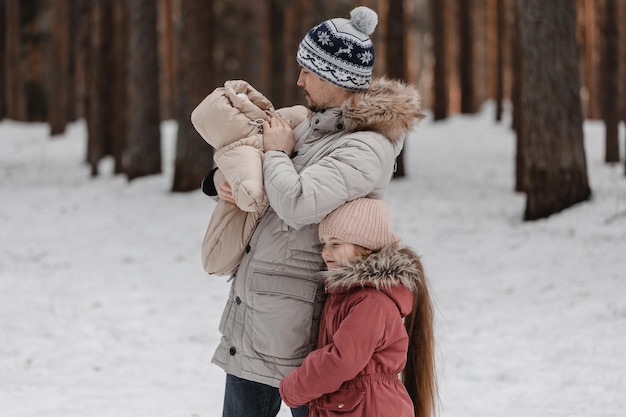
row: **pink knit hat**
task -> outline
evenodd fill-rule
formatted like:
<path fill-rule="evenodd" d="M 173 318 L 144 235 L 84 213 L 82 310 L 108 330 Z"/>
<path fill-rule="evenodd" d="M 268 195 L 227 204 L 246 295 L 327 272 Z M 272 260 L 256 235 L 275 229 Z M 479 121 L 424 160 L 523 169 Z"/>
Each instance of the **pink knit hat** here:
<path fill-rule="evenodd" d="M 360 198 L 344 204 L 329 214 L 319 225 L 319 236 L 331 236 L 353 244 L 361 246 L 371 250 L 378 250 L 383 247 L 399 241 L 399 236 L 392 232 L 390 213 L 388 206 L 384 201 L 370 198 Z"/>

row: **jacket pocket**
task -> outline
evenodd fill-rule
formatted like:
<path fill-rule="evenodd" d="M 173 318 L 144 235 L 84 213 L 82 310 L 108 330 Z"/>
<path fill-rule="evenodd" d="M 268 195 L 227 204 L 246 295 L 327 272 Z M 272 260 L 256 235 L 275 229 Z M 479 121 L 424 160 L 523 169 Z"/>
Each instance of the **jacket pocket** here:
<path fill-rule="evenodd" d="M 250 295 L 252 346 L 257 353 L 277 359 L 284 359 L 286 364 L 292 364 L 289 360 L 302 359 L 312 350 L 311 337 L 314 318 L 314 305 L 319 284 L 317 280 L 311 277 L 277 275 L 265 272 L 254 272 L 250 287 Z"/>
<path fill-rule="evenodd" d="M 317 402 L 316 406 L 320 409 L 325 411 L 329 414 L 340 413 L 349 413 L 356 415 L 366 415 L 363 413 L 354 413 L 358 408 L 362 408 L 362 404 L 366 391 L 363 389 L 341 389 L 337 391 L 323 396 L 316 401 Z"/>

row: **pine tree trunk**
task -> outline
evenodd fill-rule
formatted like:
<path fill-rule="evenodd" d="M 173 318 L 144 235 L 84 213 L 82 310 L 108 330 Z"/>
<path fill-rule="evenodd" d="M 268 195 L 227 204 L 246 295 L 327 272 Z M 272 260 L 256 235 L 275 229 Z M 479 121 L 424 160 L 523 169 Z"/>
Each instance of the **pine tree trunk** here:
<path fill-rule="evenodd" d="M 128 119 L 135 116 L 129 110 L 127 103 L 128 97 L 128 69 L 129 55 L 128 50 L 129 46 L 128 15 L 128 0 L 113 0 L 113 19 L 115 30 L 112 35 L 113 64 L 110 69 L 112 80 L 112 84 L 110 88 L 114 91 L 113 96 L 113 107 L 117 110 L 112 114 L 111 127 L 113 134 L 111 148 L 111 152 L 114 159 L 114 170 L 115 174 L 124 173 L 124 164 L 123 160 L 126 149 L 128 137 Z"/>
<path fill-rule="evenodd" d="M 87 160 L 91 168 L 91 176 L 98 176 L 98 164 L 103 157 L 111 154 L 113 135 L 112 121 L 114 116 L 113 97 L 111 86 L 113 82 L 111 67 L 113 67 L 112 50 L 112 3 L 108 0 L 94 0 L 89 3 L 89 56 L 86 62 L 87 92 L 86 115 L 88 136 L 87 149 Z"/>
<path fill-rule="evenodd" d="M 525 115 L 522 121 L 525 138 L 524 148 L 525 158 L 524 184 L 527 197 L 525 220 L 532 220 L 547 217 L 579 202 L 589 199 L 591 193 L 588 183 L 583 134 L 583 118 L 579 95 L 580 87 L 580 78 L 576 32 L 576 9 L 571 0 L 555 0 L 548 2 L 541 0 L 522 0 L 521 5 L 521 32 L 522 50 L 521 63 L 523 82 L 521 93 L 521 109 Z"/>
<path fill-rule="evenodd" d="M 70 90 L 69 86 L 70 60 L 69 36 L 70 10 L 69 0 L 57 0 L 51 3 L 52 15 L 51 34 L 52 38 L 50 56 L 51 61 L 49 66 L 48 93 L 48 119 L 50 126 L 50 135 L 54 136 L 64 133 L 69 117 L 69 98 Z"/>
<path fill-rule="evenodd" d="M 88 68 L 90 45 L 90 0 L 72 0 L 72 22 L 71 31 L 72 49 L 74 56 L 72 60 L 73 70 L 73 94 L 71 101 L 73 107 L 71 110 L 72 118 L 88 118 L 87 103 Z"/>
<path fill-rule="evenodd" d="M 6 114 L 6 107 L 5 86 L 6 79 L 5 46 L 5 30 L 0 30 L 0 120 L 3 120 Z M 5 2 L 0 0 L 0 20 L 5 28 Z"/>
<path fill-rule="evenodd" d="M 459 14 L 458 12 L 459 38 L 460 46 L 458 68 L 459 66 L 461 97 L 461 112 L 467 114 L 475 113 L 475 96 L 474 73 L 474 46 L 473 25 L 472 18 L 473 4 L 472 0 L 459 0 Z"/>
<path fill-rule="evenodd" d="M 161 143 L 159 97 L 159 64 L 158 66 L 156 0 L 134 0 L 128 3 L 129 33 L 127 80 L 127 103 L 129 111 L 127 118 L 127 141 L 123 159 L 123 168 L 129 180 L 144 176 L 161 173 Z"/>
<path fill-rule="evenodd" d="M 512 93 L 512 104 L 513 110 L 512 127 L 516 133 L 515 177 L 515 191 L 523 193 L 526 189 L 524 182 L 525 162 L 525 136 L 523 119 L 525 114 L 522 108 L 521 99 L 521 93 L 523 85 L 523 77 L 521 63 L 521 9 L 524 0 L 513 0 L 513 33 L 510 39 L 512 54 L 511 64 L 513 76 Z"/>
<path fill-rule="evenodd" d="M 270 64 L 268 68 L 271 82 L 269 90 L 265 93 L 276 108 L 283 107 L 287 105 L 293 105 L 293 103 L 288 103 L 285 96 L 285 90 L 283 85 L 283 81 L 285 76 L 284 59 L 284 55 L 287 53 L 284 34 L 286 21 L 286 5 L 273 1 L 269 1 L 269 18 L 271 29 L 269 32 L 269 55 L 270 59 L 268 60 Z M 296 56 L 294 51 L 293 56 Z"/>
<path fill-rule="evenodd" d="M 616 0 L 604 0 L 604 7 L 602 31 L 602 45 L 603 45 L 601 58 L 602 66 L 601 70 L 602 76 L 602 113 L 606 129 L 605 140 L 605 162 L 610 163 L 620 162 L 619 147 L 618 129 L 619 119 L 619 96 L 615 93 L 619 91 L 618 77 L 619 73 L 619 60 L 617 18 L 617 9 Z"/>
<path fill-rule="evenodd" d="M 178 40 L 177 42 L 180 62 L 179 69 L 177 115 L 178 128 L 174 178 L 172 187 L 172 191 L 178 192 L 195 190 L 199 188 L 202 180 L 213 167 L 213 148 L 204 141 L 191 124 L 190 115 L 194 108 L 209 94 L 217 87 L 223 84 L 223 80 L 218 79 L 212 55 L 214 37 L 212 29 L 215 25 L 215 17 L 213 13 L 213 2 L 204 0 L 186 0 L 181 2 L 180 16 L 185 25 L 179 25 Z"/>
<path fill-rule="evenodd" d="M 447 40 L 445 28 L 445 9 L 447 0 L 430 0 L 432 19 L 433 49 L 434 58 L 433 79 L 433 116 L 435 121 L 446 119 L 448 115 L 449 99 L 447 68 L 446 51 Z"/>
<path fill-rule="evenodd" d="M 405 45 L 406 33 L 404 21 L 404 7 L 403 0 L 390 0 L 387 18 L 387 33 L 386 64 L 387 74 L 390 78 L 403 80 L 406 81 L 406 58 Z"/>
<path fill-rule="evenodd" d="M 504 95 L 504 60 L 505 26 L 505 0 L 496 0 L 496 94 L 495 98 L 496 102 L 496 121 L 501 121 L 502 119 Z"/>
<path fill-rule="evenodd" d="M 4 26 L 6 47 L 5 52 L 5 65 L 6 113 L 7 117 L 15 120 L 22 121 L 26 120 L 26 104 L 25 87 L 22 68 L 21 48 L 22 50 L 20 19 L 20 0 L 4 0 L 5 13 L 3 25 Z"/>

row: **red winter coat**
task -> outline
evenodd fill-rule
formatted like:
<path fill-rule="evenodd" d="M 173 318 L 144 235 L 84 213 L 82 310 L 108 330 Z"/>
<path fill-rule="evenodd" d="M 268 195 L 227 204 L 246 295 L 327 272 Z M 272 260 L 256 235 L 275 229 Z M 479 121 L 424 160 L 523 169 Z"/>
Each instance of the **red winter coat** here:
<path fill-rule="evenodd" d="M 396 417 L 414 417 L 413 404 L 399 376 L 406 363 L 408 338 L 402 319 L 410 313 L 419 272 L 411 256 L 390 246 L 356 263 L 326 272 L 326 283 L 328 295 L 321 322 L 317 350 L 310 353 L 299 368 L 288 374 L 280 383 L 280 393 L 285 403 L 292 408 L 309 403 L 309 417 L 326 416 L 341 416 Z"/>

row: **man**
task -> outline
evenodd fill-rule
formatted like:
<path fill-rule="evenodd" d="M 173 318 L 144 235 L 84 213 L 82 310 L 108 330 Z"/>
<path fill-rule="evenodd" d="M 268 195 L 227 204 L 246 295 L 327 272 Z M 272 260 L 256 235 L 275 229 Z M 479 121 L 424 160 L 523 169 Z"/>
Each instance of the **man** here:
<path fill-rule="evenodd" d="M 229 298 L 219 326 L 222 337 L 212 361 L 227 372 L 223 417 L 277 416 L 281 402 L 278 387 L 281 379 L 298 365 L 315 346 L 324 296 L 319 274 L 324 266 L 318 236 L 318 224 L 325 216 L 345 202 L 361 197 L 382 198 L 387 185 L 392 176 L 396 158 L 402 148 L 405 137 L 423 116 L 419 96 L 415 89 L 400 82 L 383 79 L 372 81 L 374 50 L 369 36 L 377 24 L 377 13 L 365 7 L 357 7 L 351 13 L 351 20 L 338 18 L 325 21 L 310 30 L 300 44 L 296 55 L 301 68 L 297 84 L 303 89 L 311 116 L 292 131 L 284 120 L 275 117 L 265 123 L 263 131 L 264 141 L 263 176 L 270 207 L 258 224 L 237 270 L 233 275 Z M 212 173 L 208 194 L 234 202 L 229 187 L 218 169 Z M 306 416 L 306 406 L 291 410 L 294 417 Z"/>

